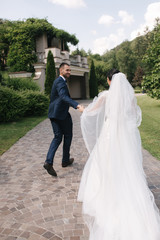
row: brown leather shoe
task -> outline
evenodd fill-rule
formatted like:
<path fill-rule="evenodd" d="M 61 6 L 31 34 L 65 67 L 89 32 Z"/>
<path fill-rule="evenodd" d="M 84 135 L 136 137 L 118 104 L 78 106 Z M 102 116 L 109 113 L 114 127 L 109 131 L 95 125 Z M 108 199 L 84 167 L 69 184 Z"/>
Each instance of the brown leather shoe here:
<path fill-rule="evenodd" d="M 43 166 L 47 171 L 50 175 L 57 177 L 57 174 L 52 165 L 46 162 L 45 162 Z"/>
<path fill-rule="evenodd" d="M 62 167 L 66 167 L 70 165 L 74 162 L 74 158 L 70 158 L 68 162 L 62 162 Z"/>

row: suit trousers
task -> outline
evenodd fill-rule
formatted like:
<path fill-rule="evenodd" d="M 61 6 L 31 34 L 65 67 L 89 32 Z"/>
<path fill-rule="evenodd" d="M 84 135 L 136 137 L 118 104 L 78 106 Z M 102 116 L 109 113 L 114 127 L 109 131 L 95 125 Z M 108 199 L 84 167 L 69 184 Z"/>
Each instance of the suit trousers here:
<path fill-rule="evenodd" d="M 53 165 L 54 157 L 57 149 L 62 141 L 62 138 L 64 138 L 63 141 L 63 153 L 62 162 L 68 162 L 70 157 L 70 149 L 72 138 L 72 131 L 73 125 L 71 115 L 68 113 L 66 118 L 64 120 L 54 119 L 50 119 L 51 123 L 53 129 L 54 137 L 50 145 L 47 156 L 46 161 L 48 163 L 52 165 Z"/>

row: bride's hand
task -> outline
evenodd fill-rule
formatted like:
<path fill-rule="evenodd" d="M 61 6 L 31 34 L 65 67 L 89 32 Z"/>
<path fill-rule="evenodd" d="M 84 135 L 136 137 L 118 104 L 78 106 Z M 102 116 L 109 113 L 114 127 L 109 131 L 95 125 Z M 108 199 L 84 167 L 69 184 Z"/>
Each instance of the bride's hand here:
<path fill-rule="evenodd" d="M 78 105 L 77 108 L 80 112 L 83 112 L 84 110 L 84 106 L 82 105 Z"/>

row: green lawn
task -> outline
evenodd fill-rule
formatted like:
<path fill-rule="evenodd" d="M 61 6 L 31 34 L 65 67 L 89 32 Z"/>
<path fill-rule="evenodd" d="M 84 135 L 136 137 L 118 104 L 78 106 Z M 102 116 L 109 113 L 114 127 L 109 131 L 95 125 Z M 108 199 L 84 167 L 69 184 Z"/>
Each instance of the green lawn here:
<path fill-rule="evenodd" d="M 40 117 L 28 117 L 21 119 L 22 120 L 6 123 L 0 123 L 0 155 L 1 155 L 8 149 L 19 139 L 23 136 L 30 130 L 43 120 L 47 118 L 47 116 L 42 116 Z"/>
<path fill-rule="evenodd" d="M 145 149 L 146 149 L 154 156 L 158 159 L 160 160 L 160 100 L 156 100 L 149 97 L 145 95 L 141 95 L 143 96 L 137 96 L 138 105 L 141 107 L 142 111 L 142 122 L 140 128 L 139 127 L 140 131 L 142 140 L 142 144 Z"/>

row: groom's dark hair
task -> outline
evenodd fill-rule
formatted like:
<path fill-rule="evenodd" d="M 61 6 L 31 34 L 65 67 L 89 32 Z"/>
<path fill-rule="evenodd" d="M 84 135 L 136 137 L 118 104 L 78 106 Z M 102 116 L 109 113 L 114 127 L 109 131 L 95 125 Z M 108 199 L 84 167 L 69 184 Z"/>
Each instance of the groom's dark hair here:
<path fill-rule="evenodd" d="M 59 67 L 59 69 L 65 66 L 65 65 L 70 66 L 68 63 L 62 62 Z"/>
<path fill-rule="evenodd" d="M 114 68 L 110 70 L 107 74 L 107 76 L 111 82 L 111 80 L 114 74 L 121 72 L 120 71 L 116 69 L 115 70 Z"/>

